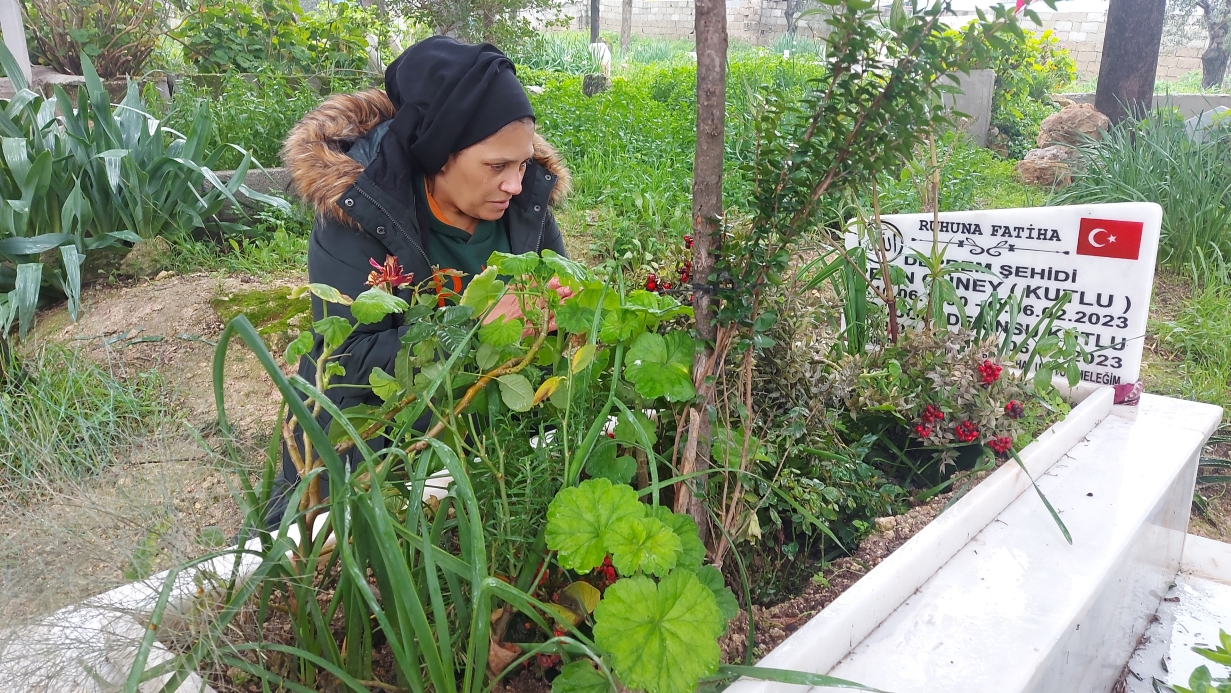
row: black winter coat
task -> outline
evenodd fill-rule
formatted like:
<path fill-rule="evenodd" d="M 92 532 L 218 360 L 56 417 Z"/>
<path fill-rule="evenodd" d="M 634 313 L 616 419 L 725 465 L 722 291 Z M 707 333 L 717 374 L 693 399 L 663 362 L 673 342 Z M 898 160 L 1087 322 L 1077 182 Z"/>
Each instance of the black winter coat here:
<path fill-rule="evenodd" d="M 390 195 L 364 171 L 374 157 L 395 111 L 384 92 L 376 89 L 356 94 L 334 96 L 306 116 L 290 133 L 282 152 L 296 193 L 317 210 L 308 249 L 309 281 L 333 286 L 352 298 L 365 291 L 372 258 L 381 263 L 392 254 L 417 284 L 431 277 L 433 271 L 426 254 L 421 204 L 410 189 L 400 196 Z M 562 237 L 551 210 L 568 191 L 570 176 L 556 151 L 536 134 L 534 158 L 524 174 L 522 192 L 513 199 L 505 214 L 511 250 L 515 254 L 548 249 L 566 255 Z M 376 366 L 390 373 L 405 329 L 398 313 L 377 324 L 359 325 L 335 353 L 346 374 L 332 378 L 328 396 L 341 410 L 361 404 L 381 404 L 367 387 L 369 375 Z M 282 473 L 275 487 L 275 499 L 267 515 L 267 524 L 276 525 L 285 509 L 285 496 L 298 480 L 294 466 L 284 454 Z M 326 303 L 312 297 L 313 319 L 320 320 L 327 313 L 354 322 L 348 307 Z M 300 361 L 300 375 L 311 383 L 315 378 L 314 361 L 321 355 L 323 340 L 317 334 L 311 356 Z M 319 421 L 327 429 L 330 417 L 323 413 Z M 371 441 L 375 449 L 383 448 L 383 441 Z M 352 469 L 359 460 L 352 454 Z"/>

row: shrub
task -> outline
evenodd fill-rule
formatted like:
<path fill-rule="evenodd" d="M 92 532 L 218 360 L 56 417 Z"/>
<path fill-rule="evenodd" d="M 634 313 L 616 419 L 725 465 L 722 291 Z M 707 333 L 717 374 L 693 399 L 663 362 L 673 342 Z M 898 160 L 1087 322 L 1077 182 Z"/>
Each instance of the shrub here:
<path fill-rule="evenodd" d="M 0 176 L 0 195 L 9 202 L 0 209 L 0 296 L 0 326 L 6 331 L 16 316 L 25 335 L 44 282 L 69 297 L 69 314 L 76 319 L 80 289 L 80 267 L 87 252 L 118 243 L 200 228 L 237 194 L 285 208 L 285 201 L 250 191 L 243 184 L 243 176 L 253 160 L 246 154 L 231 181 L 223 186 L 213 173 L 225 150 L 206 148 L 212 128 L 207 110 L 200 107 L 185 134 L 169 131 L 145 113 L 135 82 L 130 84 L 124 101 L 115 108 L 87 56 L 82 59 L 85 82 L 74 103 L 58 85 L 49 99 L 28 90 L 10 52 L 0 47 L 0 60 L 19 94 L 6 103 L 0 126 L 14 136 L 5 138 Z M 56 253 L 63 266 L 44 277 L 45 252 Z"/>
<path fill-rule="evenodd" d="M 7 489 L 33 492 L 42 485 L 98 473 L 116 461 L 118 451 L 152 429 L 164 407 L 161 382 L 155 372 L 142 373 L 123 379 L 90 361 L 86 356 L 57 345 L 46 345 L 18 363 L 6 351 L 0 338 L 0 484 Z"/>
<path fill-rule="evenodd" d="M 126 75 L 140 75 L 165 28 L 167 4 L 160 0 L 22 0 L 21 5 L 33 60 L 66 74 L 83 74 L 81 56 L 89 56 L 100 76 L 105 79 Z"/>
<path fill-rule="evenodd" d="M 998 45 L 981 67 L 994 69 L 996 76 L 992 105 L 991 122 L 1008 140 L 1008 150 L 1011 158 L 1020 159 L 1034 146 L 1042 120 L 1059 109 L 1048 97 L 1072 82 L 1076 75 L 1076 64 L 1067 51 L 1050 31 L 1039 33 L 1026 31 L 1019 34 L 1004 32 Z"/>
<path fill-rule="evenodd" d="M 186 16 L 172 34 L 184 44 L 190 59 L 200 72 L 219 73 L 234 70 L 245 72 L 262 72 L 272 64 L 300 74 L 312 74 L 340 71 L 362 72 L 368 68 L 368 33 L 379 38 L 388 34 L 387 23 L 380 20 L 376 10 L 366 8 L 350 0 L 322 3 L 319 11 L 304 13 L 297 0 L 222 0 L 216 3 L 203 4 Z"/>
<path fill-rule="evenodd" d="M 1159 259 L 1164 265 L 1203 280 L 1220 275 L 1231 255 L 1231 120 L 1205 131 L 1200 141 L 1189 133 L 1180 114 L 1172 109 L 1160 109 L 1139 121 L 1125 120 L 1097 141 L 1080 147 L 1080 159 L 1075 169 L 1074 184 L 1054 197 L 1052 204 L 1104 203 L 1133 201 L 1156 202 L 1164 208 Z"/>

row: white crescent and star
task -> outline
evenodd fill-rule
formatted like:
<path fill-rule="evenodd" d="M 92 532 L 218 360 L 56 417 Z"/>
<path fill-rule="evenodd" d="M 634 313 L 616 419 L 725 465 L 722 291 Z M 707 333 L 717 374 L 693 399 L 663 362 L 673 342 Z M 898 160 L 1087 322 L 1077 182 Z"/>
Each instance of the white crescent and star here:
<path fill-rule="evenodd" d="M 1088 242 L 1095 247 L 1102 247 L 1116 242 L 1116 237 L 1105 229 L 1100 227 L 1090 231 L 1088 235 Z M 1107 234 L 1106 243 L 1098 243 L 1095 238 L 1099 232 L 1103 232 Z"/>

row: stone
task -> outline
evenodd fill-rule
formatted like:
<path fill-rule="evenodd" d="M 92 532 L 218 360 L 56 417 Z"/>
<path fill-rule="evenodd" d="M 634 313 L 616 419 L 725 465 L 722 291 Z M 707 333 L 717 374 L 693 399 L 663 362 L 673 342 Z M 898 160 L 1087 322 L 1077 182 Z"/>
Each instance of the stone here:
<path fill-rule="evenodd" d="M 1060 112 L 1051 115 L 1044 119 L 1040 126 L 1040 132 L 1036 140 L 1038 147 L 1045 148 L 1055 144 L 1078 145 L 1088 139 L 1101 139 L 1102 133 L 1110 127 L 1110 119 L 1100 112 L 1091 104 L 1072 104 L 1063 108 Z"/>
<path fill-rule="evenodd" d="M 1017 170 L 1024 183 L 1052 187 L 1065 187 L 1072 184 L 1071 168 L 1069 162 L 1074 152 L 1072 148 L 1061 145 L 1054 145 L 1043 148 L 1030 150 L 1018 165 Z"/>
<path fill-rule="evenodd" d="M 591 97 L 610 89 L 612 85 L 611 78 L 601 73 L 586 74 L 583 78 L 582 90 L 584 95 Z"/>
<path fill-rule="evenodd" d="M 161 237 L 155 237 L 137 242 L 121 262 L 119 268 L 119 273 L 124 276 L 135 278 L 152 278 L 167 268 L 171 247 L 168 241 Z"/>
<path fill-rule="evenodd" d="M 994 126 L 989 126 L 987 133 L 987 147 L 994 152 L 1004 158 L 1009 158 L 1009 138 Z"/>

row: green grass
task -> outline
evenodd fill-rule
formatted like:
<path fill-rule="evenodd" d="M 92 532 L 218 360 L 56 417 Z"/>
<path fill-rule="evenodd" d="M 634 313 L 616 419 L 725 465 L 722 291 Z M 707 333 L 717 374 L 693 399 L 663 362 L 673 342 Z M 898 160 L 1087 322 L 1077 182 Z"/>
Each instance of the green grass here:
<path fill-rule="evenodd" d="M 978 147 L 966 137 L 950 132 L 939 138 L 937 157 L 942 166 L 940 206 L 942 211 L 952 211 L 1040 206 L 1046 203 L 1047 193 L 1021 183 L 1016 173 L 1014 161 L 1004 159 L 987 149 Z M 923 208 L 915 182 L 905 167 L 897 176 L 887 173 L 880 178 L 882 213 L 915 213 Z"/>
<path fill-rule="evenodd" d="M 201 238 L 184 235 L 171 239 L 173 250 L 171 256 L 171 268 L 182 273 L 200 271 L 221 271 L 229 273 L 242 273 L 260 276 L 280 275 L 306 272 L 308 239 L 312 222 L 310 209 L 297 205 L 289 215 L 273 210 L 258 213 L 255 217 L 255 227 L 244 236 L 209 237 Z"/>
<path fill-rule="evenodd" d="M 1177 363 L 1153 363 L 1148 370 L 1152 372 L 1154 381 L 1151 388 L 1163 394 L 1215 404 L 1231 412 L 1231 391 L 1228 386 L 1231 381 L 1231 287 L 1224 281 L 1205 283 L 1172 320 L 1151 322 L 1151 331 L 1156 334 L 1160 346 L 1183 360 Z"/>
<path fill-rule="evenodd" d="M 22 493 L 48 483 L 96 474 L 116 461 L 126 446 L 153 430 L 165 410 L 163 381 L 152 371 L 122 378 L 76 351 L 50 343 L 20 362 L 0 387 L 0 486 Z"/>
<path fill-rule="evenodd" d="M 1231 260 L 1231 126 L 1209 131 L 1206 142 L 1196 143 L 1189 135 L 1180 116 L 1175 111 L 1154 111 L 1148 118 L 1138 122 L 1126 121 L 1106 134 L 1101 141 L 1083 146 L 1074 185 L 1058 194 L 1052 204 L 1101 203 L 1134 201 L 1157 202 L 1164 210 L 1159 257 L 1160 264 L 1194 277 L 1207 278 L 1222 274 L 1226 262 Z"/>

